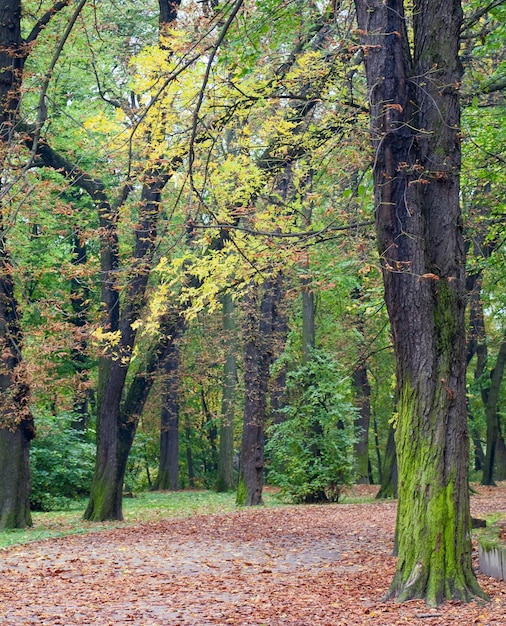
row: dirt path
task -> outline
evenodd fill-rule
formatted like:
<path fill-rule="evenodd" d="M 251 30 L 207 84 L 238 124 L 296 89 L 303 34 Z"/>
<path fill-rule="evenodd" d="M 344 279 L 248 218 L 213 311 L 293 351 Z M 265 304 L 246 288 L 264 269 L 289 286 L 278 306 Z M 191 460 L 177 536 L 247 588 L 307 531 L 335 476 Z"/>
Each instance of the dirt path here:
<path fill-rule="evenodd" d="M 392 626 L 396 624 L 447 625 L 506 625 L 506 584 L 480 575 L 480 582 L 493 599 L 487 605 L 452 603 L 437 610 L 429 609 L 419 602 L 400 604 L 380 602 L 394 571 L 395 560 L 391 555 L 395 516 L 395 502 L 372 503 L 251 510 L 216 516 L 204 516 L 37 542 L 4 551 L 0 565 L 0 625 L 5 626 L 74 626 L 88 624 L 99 626 L 226 625 L 361 625 Z M 472 500 L 473 515 L 506 510 L 506 489 L 497 490 L 483 489 Z"/>

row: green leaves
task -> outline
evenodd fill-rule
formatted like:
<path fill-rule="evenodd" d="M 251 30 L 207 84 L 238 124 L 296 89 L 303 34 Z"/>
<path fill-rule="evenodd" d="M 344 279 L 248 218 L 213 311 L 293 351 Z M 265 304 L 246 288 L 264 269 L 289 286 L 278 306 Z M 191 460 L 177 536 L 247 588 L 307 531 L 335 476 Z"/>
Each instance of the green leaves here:
<path fill-rule="evenodd" d="M 354 441 L 352 421 L 356 411 L 348 399 L 349 389 L 348 381 L 342 379 L 335 362 L 331 356 L 322 351 L 315 351 L 309 363 L 288 374 L 287 384 L 288 402 L 282 411 L 284 420 L 269 427 L 266 449 L 269 460 L 269 481 L 280 487 L 283 494 L 294 502 L 338 501 L 342 488 L 353 480 L 353 459 L 352 448 Z"/>

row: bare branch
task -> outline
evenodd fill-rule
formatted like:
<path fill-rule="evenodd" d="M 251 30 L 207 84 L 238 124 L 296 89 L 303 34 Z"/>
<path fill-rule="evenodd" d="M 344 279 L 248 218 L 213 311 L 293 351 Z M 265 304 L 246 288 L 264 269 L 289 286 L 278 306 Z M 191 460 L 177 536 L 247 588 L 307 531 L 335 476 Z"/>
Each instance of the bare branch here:
<path fill-rule="evenodd" d="M 58 2 L 52 7 L 40 18 L 32 29 L 25 41 L 28 44 L 34 42 L 40 33 L 47 25 L 56 13 L 57 13 L 63 9 L 69 4 L 70 0 L 63 0 Z"/>

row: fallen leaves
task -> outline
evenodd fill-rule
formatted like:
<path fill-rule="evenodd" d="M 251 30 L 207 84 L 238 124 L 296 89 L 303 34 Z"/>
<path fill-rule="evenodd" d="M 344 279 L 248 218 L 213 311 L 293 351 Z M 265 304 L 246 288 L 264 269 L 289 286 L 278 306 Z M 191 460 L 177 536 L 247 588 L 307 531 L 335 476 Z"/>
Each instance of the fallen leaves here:
<path fill-rule="evenodd" d="M 479 575 L 480 583 L 493 601 L 488 604 L 453 602 L 434 610 L 417 601 L 400 604 L 382 601 L 395 569 L 395 558 L 391 557 L 396 509 L 395 501 L 369 503 L 240 510 L 234 513 L 160 522 L 44 541 L 6 550 L 0 568 L 1 591 L 0 622 L 13 626 L 131 624 L 135 626 L 189 625 L 194 626 L 229 624 L 240 626 L 313 626 L 392 626 L 406 624 L 436 626 L 484 624 L 489 626 L 506 624 L 506 583 Z M 472 498 L 473 516 L 504 510 L 506 488 L 494 489 L 482 489 Z"/>

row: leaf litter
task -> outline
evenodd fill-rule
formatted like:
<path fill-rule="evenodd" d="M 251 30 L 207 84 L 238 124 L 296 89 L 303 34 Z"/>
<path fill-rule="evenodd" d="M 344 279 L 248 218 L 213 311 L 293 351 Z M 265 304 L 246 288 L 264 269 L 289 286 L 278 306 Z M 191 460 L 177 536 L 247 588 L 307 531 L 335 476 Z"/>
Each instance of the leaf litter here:
<path fill-rule="evenodd" d="M 378 501 L 370 503 L 244 509 L 231 513 L 162 521 L 41 541 L 6 549 L 0 564 L 0 623 L 9 626 L 106 626 L 227 625 L 274 626 L 281 625 L 304 626 L 323 625 L 334 626 L 419 624 L 423 626 L 506 625 L 506 583 L 478 574 L 479 583 L 491 598 L 491 602 L 450 602 L 434 610 L 418 600 L 401 604 L 382 600 L 394 572 L 396 559 L 392 555 L 396 508 L 396 501 Z M 506 486 L 498 488 L 479 487 L 471 499 L 473 517 L 506 512 Z"/>

